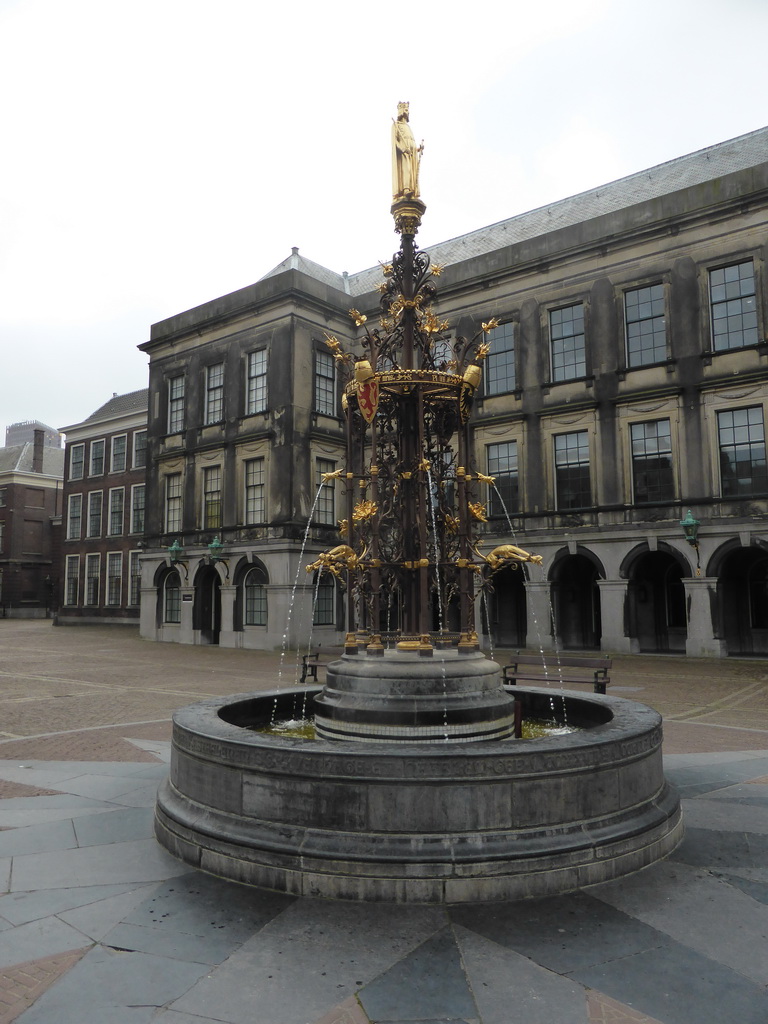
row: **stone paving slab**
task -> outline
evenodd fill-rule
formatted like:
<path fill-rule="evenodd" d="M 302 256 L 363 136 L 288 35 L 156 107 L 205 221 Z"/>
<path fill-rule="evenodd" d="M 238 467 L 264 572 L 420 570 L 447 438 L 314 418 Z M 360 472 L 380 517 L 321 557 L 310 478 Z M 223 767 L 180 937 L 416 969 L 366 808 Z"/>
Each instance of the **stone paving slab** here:
<path fill-rule="evenodd" d="M 0 853 L 0 952 L 27 959 L 0 969 L 0 1014 L 5 986 L 12 1001 L 16 971 L 36 973 L 33 1002 L 9 1011 L 23 1024 L 377 1024 L 698 1024 L 767 1022 L 764 952 L 768 906 L 768 834 L 764 826 L 768 785 L 767 663 L 729 660 L 723 664 L 675 658 L 615 658 L 615 689 L 658 708 L 665 717 L 665 764 L 684 787 L 689 833 L 675 856 L 632 877 L 552 900 L 477 907 L 388 907 L 324 902 L 250 890 L 191 871 L 158 847 L 150 833 L 155 787 L 168 771 L 170 715 L 179 702 L 273 686 L 279 655 L 146 644 L 119 628 L 52 630 L 45 624 L 12 626 L 0 619 L 4 656 L 0 677 L 0 713 L 7 731 L 27 727 L 30 736 L 0 742 L 0 822 L 13 853 Z"/>

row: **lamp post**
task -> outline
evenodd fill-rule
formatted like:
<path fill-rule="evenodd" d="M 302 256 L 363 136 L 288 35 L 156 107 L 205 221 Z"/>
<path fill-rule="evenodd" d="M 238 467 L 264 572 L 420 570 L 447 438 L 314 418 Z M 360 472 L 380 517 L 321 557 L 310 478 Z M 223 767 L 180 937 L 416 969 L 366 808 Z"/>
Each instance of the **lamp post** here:
<path fill-rule="evenodd" d="M 701 575 L 699 555 L 698 533 L 701 522 L 694 518 L 690 509 L 689 509 L 685 518 L 680 521 L 680 525 L 682 529 L 686 541 L 695 549 L 697 558 L 696 573 L 697 577 Z"/>

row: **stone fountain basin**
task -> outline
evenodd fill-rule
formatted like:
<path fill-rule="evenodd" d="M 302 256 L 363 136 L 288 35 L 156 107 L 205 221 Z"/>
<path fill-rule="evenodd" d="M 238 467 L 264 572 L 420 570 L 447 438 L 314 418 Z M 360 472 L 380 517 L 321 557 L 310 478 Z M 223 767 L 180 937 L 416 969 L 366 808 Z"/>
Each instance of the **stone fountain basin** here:
<path fill-rule="evenodd" d="M 568 891 L 633 872 L 669 854 L 683 837 L 679 798 L 663 777 L 661 716 L 644 705 L 619 698 L 539 688 L 514 688 L 528 717 L 546 717 L 564 701 L 568 722 L 582 727 L 576 733 L 540 739 L 491 741 L 468 744 L 401 744 L 297 739 L 259 733 L 249 729 L 275 718 L 295 718 L 321 690 L 316 686 L 202 701 L 174 714 L 170 777 L 160 786 L 156 810 L 156 836 L 163 846 L 190 865 L 231 880 L 300 895 L 393 902 L 446 903 L 523 898 Z"/>

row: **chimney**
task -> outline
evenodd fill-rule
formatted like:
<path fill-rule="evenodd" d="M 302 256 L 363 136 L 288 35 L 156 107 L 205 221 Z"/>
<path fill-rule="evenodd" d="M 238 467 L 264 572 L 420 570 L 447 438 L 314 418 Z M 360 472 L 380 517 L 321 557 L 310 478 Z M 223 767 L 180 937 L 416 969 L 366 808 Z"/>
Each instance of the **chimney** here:
<path fill-rule="evenodd" d="M 35 473 L 43 473 L 43 459 L 45 431 L 41 429 L 34 429 L 33 456 L 33 464 L 32 468 Z"/>

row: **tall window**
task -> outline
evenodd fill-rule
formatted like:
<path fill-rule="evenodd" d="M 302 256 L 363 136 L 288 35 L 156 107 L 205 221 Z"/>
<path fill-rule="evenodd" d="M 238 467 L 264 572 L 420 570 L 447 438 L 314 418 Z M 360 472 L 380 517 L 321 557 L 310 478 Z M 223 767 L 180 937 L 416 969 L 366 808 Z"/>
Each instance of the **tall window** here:
<path fill-rule="evenodd" d="M 257 567 L 253 567 L 247 573 L 244 580 L 244 625 L 251 625 L 264 626 L 267 622 L 267 594 L 263 570 Z"/>
<path fill-rule="evenodd" d="M 70 480 L 78 480 L 83 478 L 84 472 L 84 463 L 85 447 L 83 443 L 76 445 L 72 445 L 70 449 Z"/>
<path fill-rule="evenodd" d="M 519 506 L 518 483 L 518 466 L 517 443 L 513 441 L 487 445 L 487 474 L 495 478 L 495 486 L 489 486 L 489 512 L 491 516 L 503 516 L 506 512 L 510 513 L 518 511 Z"/>
<path fill-rule="evenodd" d="M 335 514 L 335 480 L 330 480 L 323 485 L 323 475 L 334 472 L 337 464 L 331 460 L 316 458 L 316 464 L 315 485 L 316 489 L 322 487 L 317 500 L 315 516 L 316 521 L 322 524 L 335 525 L 336 521 Z"/>
<path fill-rule="evenodd" d="M 182 521 L 182 477 L 180 473 L 166 476 L 165 485 L 165 533 L 177 533 L 181 531 Z"/>
<path fill-rule="evenodd" d="M 625 293 L 625 315 L 627 346 L 627 363 L 630 368 L 657 363 L 664 361 L 667 355 L 666 342 L 666 323 L 663 285 L 657 284 L 638 289 L 630 290 Z"/>
<path fill-rule="evenodd" d="M 136 430 L 133 435 L 133 460 L 132 465 L 134 469 L 138 468 L 142 468 L 146 466 L 147 441 L 147 430 Z"/>
<path fill-rule="evenodd" d="M 122 590 L 122 569 L 123 557 L 121 552 L 114 552 L 107 555 L 107 604 L 110 606 L 119 606 L 121 602 Z"/>
<path fill-rule="evenodd" d="M 649 422 L 631 424 L 631 435 L 634 503 L 639 504 L 648 504 L 668 501 L 674 499 L 674 483 L 672 465 L 672 444 L 670 423 L 668 419 Z"/>
<path fill-rule="evenodd" d="M 487 339 L 491 346 L 490 352 L 486 360 L 485 379 L 485 393 L 490 396 L 514 391 L 516 386 L 515 363 L 514 328 L 513 323 L 505 323 L 489 332 Z"/>
<path fill-rule="evenodd" d="M 766 470 L 766 450 L 763 411 L 760 406 L 718 412 L 718 430 L 719 438 L 722 496 L 727 497 L 768 493 L 768 476 Z"/>
<path fill-rule="evenodd" d="M 586 364 L 583 303 L 579 303 L 574 305 L 549 311 L 552 372 L 552 381 L 563 381 L 586 376 Z"/>
<path fill-rule="evenodd" d="M 130 533 L 143 533 L 144 529 L 145 515 L 145 484 L 134 485 L 131 490 L 131 508 Z"/>
<path fill-rule="evenodd" d="M 85 605 L 92 606 L 98 606 L 99 600 L 100 554 L 86 554 L 85 571 Z"/>
<path fill-rule="evenodd" d="M 127 435 L 119 435 L 112 438 L 111 451 L 111 470 L 113 473 L 118 472 L 124 472 L 126 468 L 127 444 Z"/>
<path fill-rule="evenodd" d="M 123 534 L 124 505 L 124 488 L 116 488 L 109 491 L 109 527 L 108 534 L 112 536 Z"/>
<path fill-rule="evenodd" d="M 332 416 L 336 415 L 335 394 L 335 369 L 333 357 L 328 353 L 317 351 L 315 355 L 314 398 L 314 407 L 316 412 Z"/>
<path fill-rule="evenodd" d="M 165 623 L 180 623 L 181 619 L 181 590 L 180 577 L 177 570 L 172 570 L 166 575 L 163 586 L 163 618 Z"/>
<path fill-rule="evenodd" d="M 96 441 L 92 441 L 90 445 L 90 476 L 96 476 L 103 475 L 104 471 L 105 451 L 105 441 L 102 439 Z"/>
<path fill-rule="evenodd" d="M 102 517 L 103 495 L 103 491 L 98 491 L 89 493 L 87 528 L 86 533 L 87 537 L 92 538 L 101 536 L 102 528 Z"/>
<path fill-rule="evenodd" d="M 744 262 L 709 271 L 713 348 L 716 352 L 758 344 L 758 331 L 756 295 L 754 269 L 752 259 Z"/>
<path fill-rule="evenodd" d="M 78 604 L 79 594 L 79 575 L 80 555 L 70 555 L 66 557 L 65 572 L 65 604 L 69 606 L 73 606 Z"/>
<path fill-rule="evenodd" d="M 169 379 L 168 384 L 168 434 L 176 433 L 184 429 L 185 413 L 185 379 L 183 374 Z"/>
<path fill-rule="evenodd" d="M 128 602 L 130 606 L 138 606 L 140 602 L 141 580 L 140 551 L 131 551 L 129 555 L 129 595 Z"/>
<path fill-rule="evenodd" d="M 266 520 L 265 489 L 265 470 L 263 458 L 248 460 L 245 464 L 245 523 L 250 524 L 261 523 Z"/>
<path fill-rule="evenodd" d="M 66 536 L 68 540 L 77 540 L 81 539 L 83 499 L 82 495 L 70 495 L 68 501 L 67 533 Z"/>
<path fill-rule="evenodd" d="M 247 361 L 246 406 L 246 416 L 265 411 L 267 407 L 267 352 L 265 348 L 248 354 Z"/>
<path fill-rule="evenodd" d="M 332 575 L 327 572 L 323 572 L 320 579 L 316 584 L 316 597 L 314 606 L 313 625 L 335 625 L 335 587 Z"/>
<path fill-rule="evenodd" d="M 217 466 L 204 469 L 203 474 L 203 516 L 202 525 L 204 529 L 219 529 L 222 525 L 221 476 L 221 468 Z"/>
<path fill-rule="evenodd" d="M 223 418 L 224 388 L 224 363 L 219 363 L 206 367 L 205 424 L 219 423 Z"/>
<path fill-rule="evenodd" d="M 579 431 L 555 436 L 555 467 L 557 508 L 561 510 L 585 508 L 591 505 L 591 496 L 588 431 Z"/>

